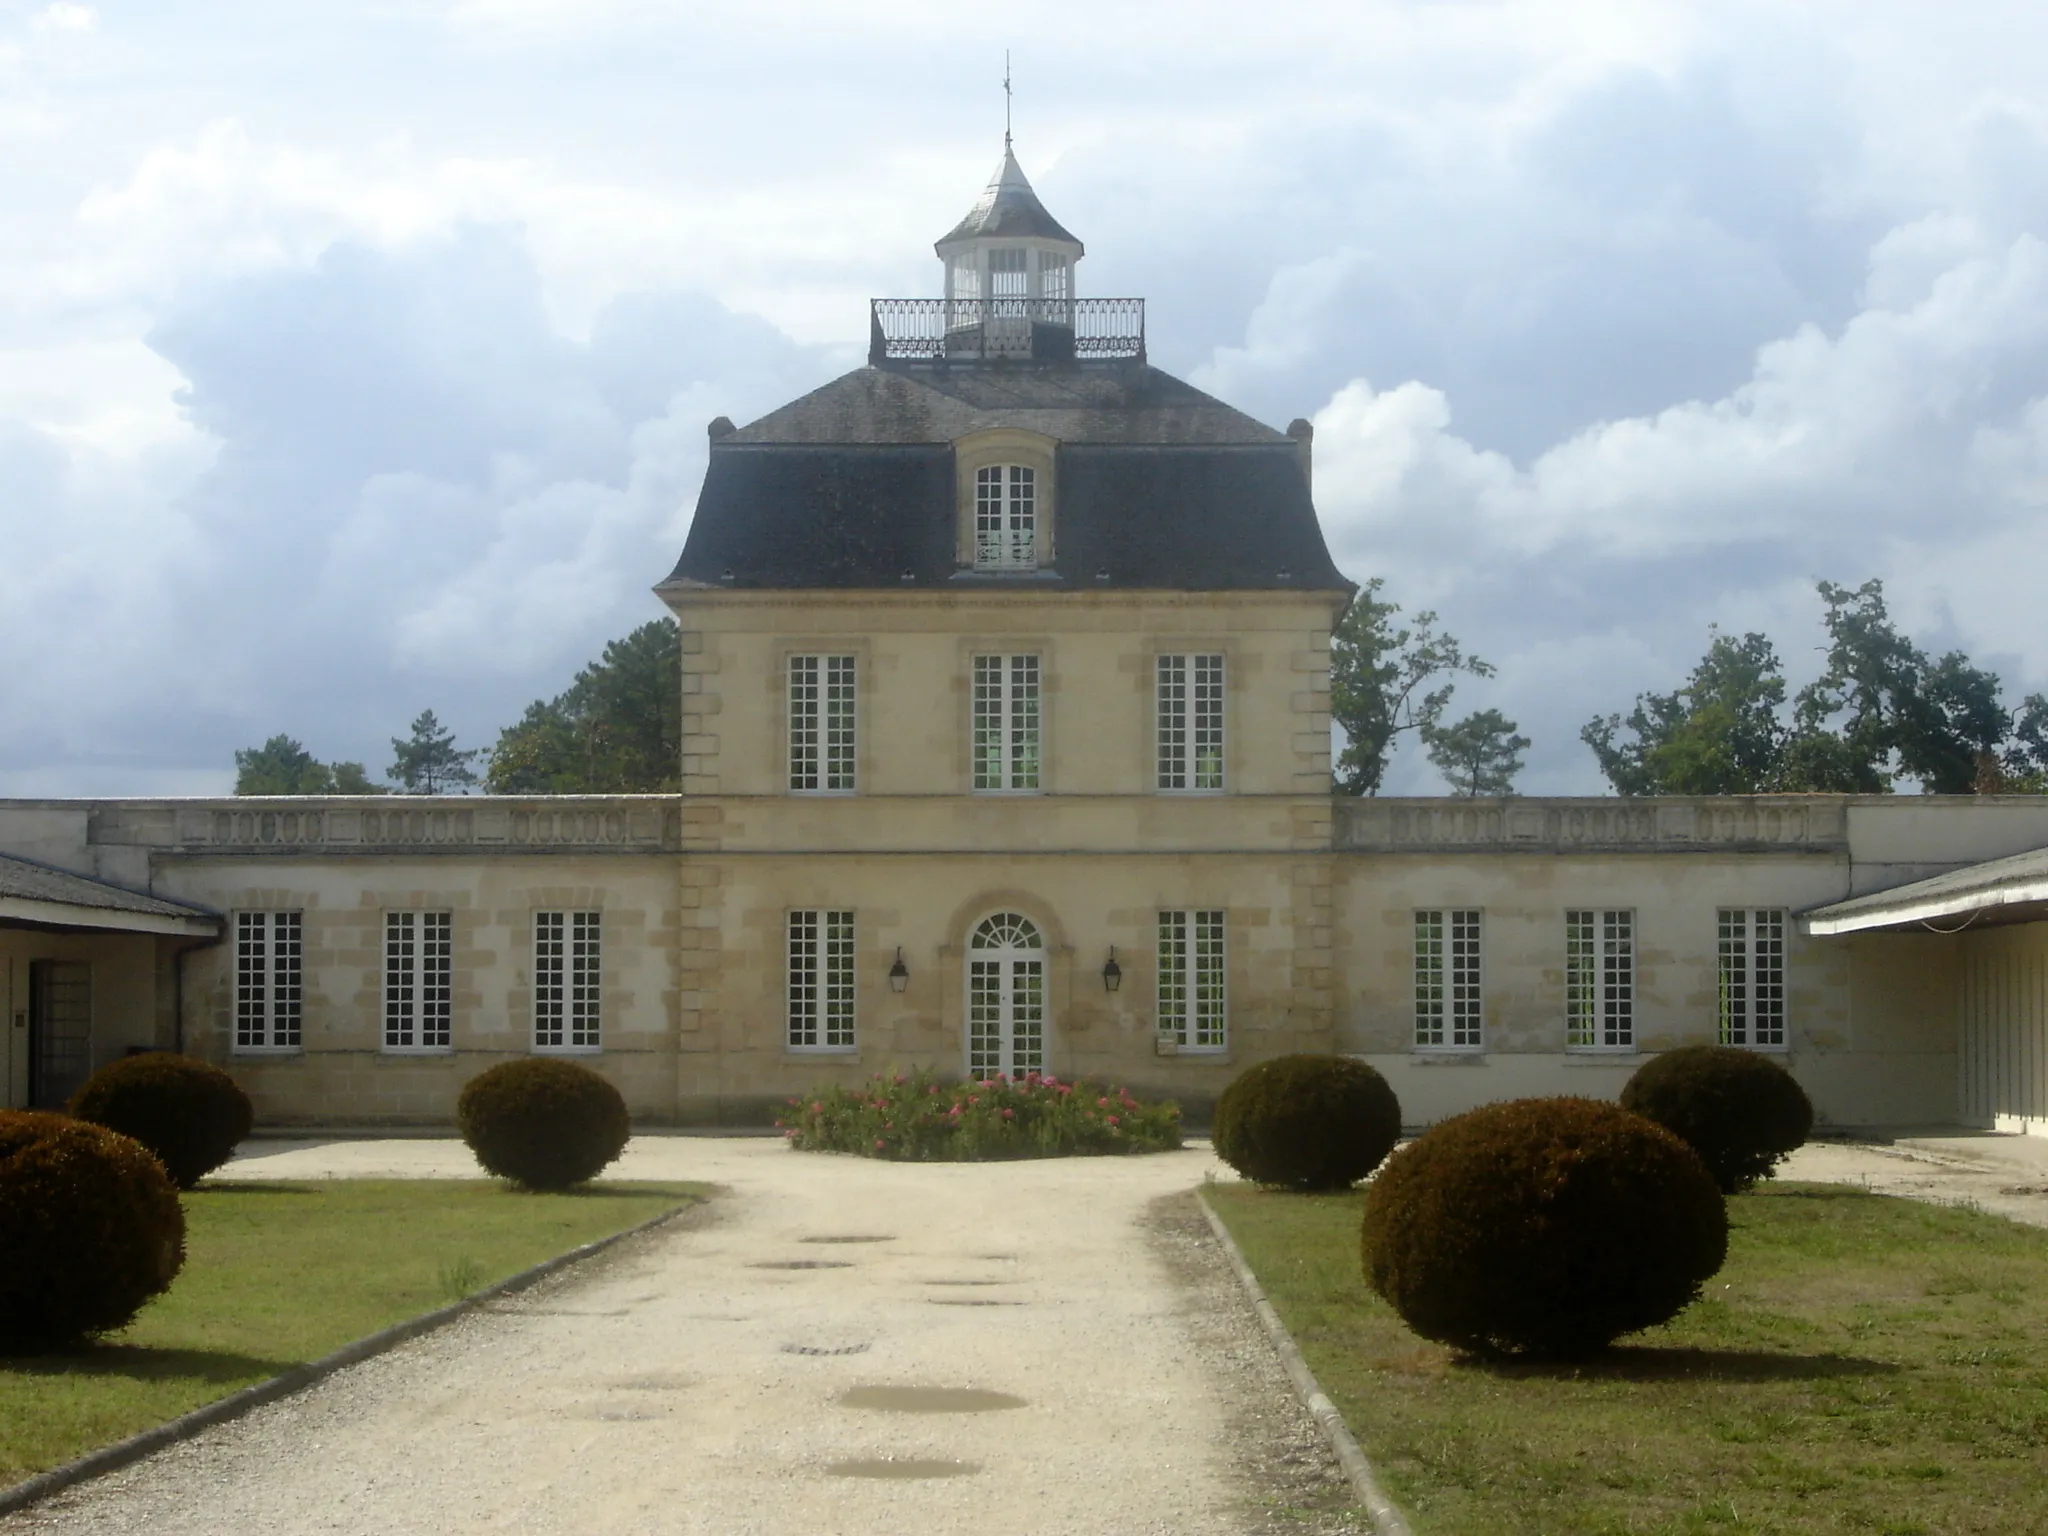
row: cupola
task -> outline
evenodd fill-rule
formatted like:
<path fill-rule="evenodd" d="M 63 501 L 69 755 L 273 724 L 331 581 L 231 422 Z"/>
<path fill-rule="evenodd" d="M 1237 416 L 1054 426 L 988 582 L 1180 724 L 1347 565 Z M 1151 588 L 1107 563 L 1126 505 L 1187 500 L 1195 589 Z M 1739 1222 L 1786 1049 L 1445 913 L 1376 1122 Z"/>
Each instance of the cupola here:
<path fill-rule="evenodd" d="M 964 219 L 934 246 L 944 268 L 942 292 L 949 301 L 1017 302 L 1042 320 L 1071 320 L 1059 315 L 1056 307 L 1068 304 L 1075 298 L 1074 265 L 1084 254 L 1084 247 L 1043 205 L 1020 167 L 1006 135 L 1003 157 L 992 179 Z"/>
<path fill-rule="evenodd" d="M 1071 363 L 1077 361 L 1145 360 L 1144 301 L 1136 298 L 1077 298 L 1074 269 L 1085 248 L 1044 206 L 1023 172 L 1006 133 L 1002 158 L 992 178 L 964 219 L 934 245 L 942 264 L 942 297 L 935 299 L 876 299 L 871 301 L 870 364 Z"/>

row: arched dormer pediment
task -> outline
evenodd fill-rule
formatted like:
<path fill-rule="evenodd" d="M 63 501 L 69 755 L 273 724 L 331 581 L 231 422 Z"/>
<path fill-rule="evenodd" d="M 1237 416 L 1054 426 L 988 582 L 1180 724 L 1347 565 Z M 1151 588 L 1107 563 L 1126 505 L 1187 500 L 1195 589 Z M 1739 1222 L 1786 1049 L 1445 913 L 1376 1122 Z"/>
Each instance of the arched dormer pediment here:
<path fill-rule="evenodd" d="M 960 568 L 997 574 L 1033 572 L 1053 565 L 1057 550 L 1058 494 L 1056 475 L 1058 440 L 1041 433 L 1015 428 L 996 428 L 964 435 L 953 442 L 956 473 L 956 562 Z"/>

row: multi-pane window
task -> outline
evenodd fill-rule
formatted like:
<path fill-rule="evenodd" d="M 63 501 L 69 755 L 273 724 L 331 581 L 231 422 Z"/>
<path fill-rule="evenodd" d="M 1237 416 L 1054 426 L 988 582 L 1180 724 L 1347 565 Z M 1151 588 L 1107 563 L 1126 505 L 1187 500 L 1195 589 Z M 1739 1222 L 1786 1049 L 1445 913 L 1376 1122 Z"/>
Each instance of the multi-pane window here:
<path fill-rule="evenodd" d="M 1594 1049 L 1628 1049 L 1634 1046 L 1633 1011 L 1635 988 L 1634 913 L 1627 910 L 1567 910 L 1566 919 L 1567 1044 L 1571 1047 Z"/>
<path fill-rule="evenodd" d="M 978 791 L 1031 790 L 1040 789 L 1040 658 L 1032 654 L 975 656 L 973 660 L 973 788 Z"/>
<path fill-rule="evenodd" d="M 302 1045 L 303 963 L 303 920 L 300 911 L 244 911 L 236 914 L 236 1050 L 296 1050 Z"/>
<path fill-rule="evenodd" d="M 789 736 L 789 788 L 793 791 L 848 792 L 855 788 L 856 738 L 855 656 L 849 655 L 791 655 L 788 660 Z"/>
<path fill-rule="evenodd" d="M 596 911 L 536 911 L 534 925 L 534 1048 L 538 1051 L 595 1051 L 601 1047 L 600 1012 L 601 914 Z"/>
<path fill-rule="evenodd" d="M 979 568 L 1032 568 L 1037 562 L 1037 507 L 1035 470 L 1024 465 L 996 465 L 979 468 L 976 473 L 975 537 L 975 565 Z"/>
<path fill-rule="evenodd" d="M 1156 661 L 1157 783 L 1159 790 L 1219 790 L 1223 789 L 1224 657 L 1220 654 L 1161 654 Z"/>
<path fill-rule="evenodd" d="M 851 1049 L 855 1044 L 854 933 L 852 910 L 792 910 L 787 917 L 787 1044 L 792 1049 Z"/>
<path fill-rule="evenodd" d="M 452 913 L 444 911 L 392 911 L 385 914 L 384 1046 L 389 1051 L 435 1051 L 450 1049 L 452 1005 Z"/>
<path fill-rule="evenodd" d="M 1725 1045 L 1781 1050 L 1786 1044 L 1785 950 L 1787 917 L 1783 909 L 1721 909 L 1718 914 L 1718 1000 L 1719 1040 Z"/>
<path fill-rule="evenodd" d="M 1189 1050 L 1221 1050 L 1226 1044 L 1225 911 L 1219 910 L 1163 911 L 1159 913 L 1157 968 L 1157 1011 L 1159 1036 Z"/>
<path fill-rule="evenodd" d="M 1414 912 L 1415 1045 L 1419 1048 L 1477 1048 L 1483 1045 L 1481 973 L 1481 912 L 1475 909 L 1427 909 Z"/>

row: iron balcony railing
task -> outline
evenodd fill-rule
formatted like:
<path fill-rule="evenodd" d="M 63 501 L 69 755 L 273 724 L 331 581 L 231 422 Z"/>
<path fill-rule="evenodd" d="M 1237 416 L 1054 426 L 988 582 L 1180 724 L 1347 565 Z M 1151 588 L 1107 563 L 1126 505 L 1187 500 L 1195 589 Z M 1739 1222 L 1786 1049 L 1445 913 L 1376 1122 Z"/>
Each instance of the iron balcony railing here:
<path fill-rule="evenodd" d="M 1001 298 L 993 299 L 872 299 L 870 363 L 907 360 L 972 360 L 1007 358 L 1049 361 L 1080 359 L 1145 359 L 1144 299 L 1135 298 L 1037 299 Z"/>

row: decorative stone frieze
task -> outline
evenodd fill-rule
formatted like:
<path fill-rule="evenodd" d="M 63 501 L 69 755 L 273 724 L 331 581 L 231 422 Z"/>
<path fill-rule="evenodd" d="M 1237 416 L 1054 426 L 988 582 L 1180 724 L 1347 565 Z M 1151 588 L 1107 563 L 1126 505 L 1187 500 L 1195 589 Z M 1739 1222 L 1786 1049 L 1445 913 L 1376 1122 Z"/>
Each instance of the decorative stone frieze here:
<path fill-rule="evenodd" d="M 513 854 L 670 853 L 683 847 L 681 800 L 669 795 L 505 797 L 291 797 L 208 800 L 100 802 L 93 811 L 91 841 L 186 855 Z"/>
<path fill-rule="evenodd" d="M 1771 851 L 1840 854 L 1847 849 L 1846 800 L 1838 796 L 1731 797 L 1432 799 L 1338 799 L 1335 803 L 1337 849 L 1358 852 L 1574 852 Z"/>

